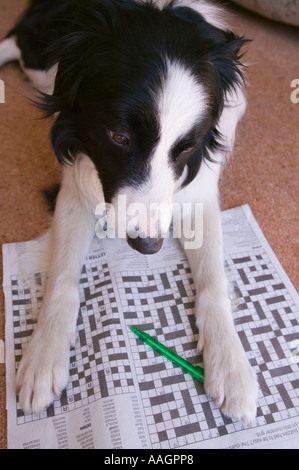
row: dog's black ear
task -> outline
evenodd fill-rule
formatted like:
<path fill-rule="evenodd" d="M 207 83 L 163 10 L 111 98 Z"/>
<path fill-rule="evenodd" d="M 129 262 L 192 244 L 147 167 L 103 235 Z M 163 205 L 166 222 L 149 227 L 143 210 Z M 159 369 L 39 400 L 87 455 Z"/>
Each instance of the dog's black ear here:
<path fill-rule="evenodd" d="M 65 35 L 51 45 L 47 52 L 48 60 L 48 69 L 54 65 L 58 64 L 58 69 L 56 77 L 54 91 L 52 96 L 42 94 L 40 107 L 44 113 L 48 116 L 52 115 L 68 107 L 73 105 L 80 85 L 85 77 L 92 76 L 94 72 L 95 63 L 100 63 L 101 59 L 109 55 L 113 48 L 113 34 L 117 27 L 119 16 L 119 11 L 116 4 L 110 0 L 84 0 L 84 2 L 77 2 L 74 7 L 74 16 L 67 29 Z"/>
<path fill-rule="evenodd" d="M 242 67 L 244 66 L 241 62 L 241 58 L 243 57 L 242 48 L 246 43 L 251 42 L 243 37 L 238 36 L 234 33 L 230 31 L 223 32 L 225 40 L 215 44 L 209 55 L 209 60 L 212 64 L 217 72 L 224 92 L 226 92 L 232 89 L 236 89 L 243 81 Z"/>
<path fill-rule="evenodd" d="M 63 164 L 74 162 L 77 153 L 85 151 L 83 145 L 78 136 L 75 119 L 76 113 L 76 99 L 80 86 L 85 79 L 95 74 L 96 66 L 100 67 L 102 63 L 113 59 L 113 38 L 119 19 L 119 11 L 115 3 L 110 0 L 84 0 L 84 2 L 76 2 L 74 9 L 74 16 L 67 29 L 65 35 L 49 48 L 47 52 L 49 57 L 48 68 L 58 63 L 58 68 L 55 83 L 54 91 L 52 95 L 40 93 L 40 102 L 36 104 L 46 117 L 59 113 L 51 133 L 52 144 L 59 162 Z"/>
<path fill-rule="evenodd" d="M 73 113 L 67 110 L 63 110 L 59 115 L 56 120 L 52 128 L 51 135 L 51 139 L 54 151 L 58 160 L 62 164 L 70 164 L 74 162 L 77 155 L 81 152 L 86 152 L 84 146 L 79 137 L 79 133 L 77 131 Z"/>

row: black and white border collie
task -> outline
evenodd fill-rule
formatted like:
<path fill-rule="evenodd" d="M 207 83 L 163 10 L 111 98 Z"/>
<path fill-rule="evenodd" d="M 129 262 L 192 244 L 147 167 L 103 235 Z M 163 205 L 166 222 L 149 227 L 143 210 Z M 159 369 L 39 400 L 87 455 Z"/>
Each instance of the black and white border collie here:
<path fill-rule="evenodd" d="M 95 233 L 95 208 L 103 202 L 111 204 L 117 213 L 119 196 L 126 196 L 127 204 L 141 203 L 150 211 L 151 203 L 167 205 L 171 210 L 158 212 L 155 233 L 149 231 L 149 225 L 142 216 L 134 223 L 139 236 L 127 236 L 127 242 L 135 249 L 144 254 L 156 253 L 162 246 L 163 237 L 172 222 L 172 204 L 203 203 L 203 240 L 201 248 L 187 248 L 182 234 L 182 243 L 186 250 L 196 287 L 196 320 L 200 335 L 198 347 L 203 350 L 205 371 L 205 390 L 225 415 L 241 420 L 246 426 L 255 420 L 258 389 L 256 376 L 249 363 L 234 327 L 224 266 L 218 188 L 218 182 L 222 167 L 232 150 L 237 123 L 246 109 L 240 60 L 240 51 L 245 41 L 227 28 L 220 8 L 203 0 L 32 0 L 26 12 L 0 45 L 0 65 L 17 59 L 35 87 L 41 91 L 41 107 L 48 116 L 54 116 L 51 138 L 57 159 L 62 165 L 63 174 L 51 231 L 51 251 L 46 292 L 36 328 L 18 369 L 17 382 L 20 404 L 26 413 L 39 413 L 61 394 L 68 382 L 69 350 L 74 341 L 79 301 L 79 277 L 89 247 Z"/>

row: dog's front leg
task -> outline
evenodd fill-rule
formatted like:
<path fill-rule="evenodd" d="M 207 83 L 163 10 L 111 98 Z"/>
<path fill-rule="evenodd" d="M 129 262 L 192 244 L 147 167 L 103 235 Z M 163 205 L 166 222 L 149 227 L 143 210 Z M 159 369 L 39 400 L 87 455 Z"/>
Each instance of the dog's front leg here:
<path fill-rule="evenodd" d="M 30 342 L 26 349 L 20 364 L 17 375 L 17 384 L 20 404 L 24 412 L 37 414 L 52 403 L 55 396 L 59 396 L 67 385 L 69 366 L 69 350 L 75 339 L 75 331 L 79 305 L 79 278 L 86 254 L 94 234 L 94 220 L 80 193 L 80 188 L 76 181 L 78 170 L 75 166 L 64 169 L 64 176 L 55 211 L 51 235 L 51 246 L 49 274 L 44 298 L 37 324 Z"/>
<path fill-rule="evenodd" d="M 199 331 L 199 350 L 203 351 L 205 374 L 205 389 L 208 395 L 215 400 L 216 406 L 221 408 L 225 415 L 240 420 L 246 425 L 254 421 L 256 414 L 256 406 L 258 389 L 256 376 L 250 365 L 234 327 L 231 309 L 231 303 L 228 296 L 228 283 L 224 269 L 222 238 L 221 218 L 218 200 L 216 195 L 210 199 L 205 201 L 203 205 L 203 227 L 196 227 L 196 230 L 202 230 L 203 242 L 201 248 L 191 249 L 186 248 L 188 240 L 183 240 L 183 244 L 188 257 L 196 288 L 196 320 Z"/>

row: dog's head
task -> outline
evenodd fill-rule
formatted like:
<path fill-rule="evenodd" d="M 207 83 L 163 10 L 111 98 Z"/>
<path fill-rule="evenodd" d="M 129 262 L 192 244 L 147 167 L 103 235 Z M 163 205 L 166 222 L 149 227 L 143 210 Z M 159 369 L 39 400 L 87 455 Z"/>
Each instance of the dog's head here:
<path fill-rule="evenodd" d="M 217 131 L 217 123 L 223 109 L 226 93 L 240 84 L 239 52 L 244 40 L 209 23 L 196 11 L 173 1 L 158 9 L 153 2 L 126 0 L 104 1 L 84 0 L 81 7 L 79 2 L 69 33 L 60 40 L 54 49 L 53 62 L 59 62 L 53 97 L 47 97 L 45 107 L 48 114 L 60 112 L 52 131 L 52 141 L 58 160 L 62 163 L 72 163 L 80 152 L 89 156 L 97 168 L 106 201 L 120 211 L 119 196 L 126 196 L 126 207 L 141 203 L 147 211 L 137 211 L 128 232 L 129 242 L 137 250 L 144 253 L 155 253 L 162 245 L 163 234 L 167 232 L 171 219 L 171 206 L 174 192 L 194 179 L 203 160 L 211 158 L 211 152 L 221 145 L 221 137 Z"/>

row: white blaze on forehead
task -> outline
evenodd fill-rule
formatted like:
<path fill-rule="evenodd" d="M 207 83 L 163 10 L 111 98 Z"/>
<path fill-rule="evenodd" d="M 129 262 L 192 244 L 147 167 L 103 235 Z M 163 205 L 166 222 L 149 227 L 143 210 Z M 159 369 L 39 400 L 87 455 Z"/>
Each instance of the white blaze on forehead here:
<path fill-rule="evenodd" d="M 203 87 L 192 74 L 192 73 L 181 64 L 169 61 L 168 64 L 167 74 L 160 93 L 157 98 L 158 117 L 160 129 L 160 138 L 151 158 L 150 178 L 146 185 L 144 195 L 141 199 L 148 204 L 154 203 L 172 205 L 173 197 L 176 187 L 176 177 L 170 159 L 170 153 L 173 146 L 180 138 L 184 138 L 191 131 L 195 124 L 199 123 L 203 116 L 208 104 L 207 96 Z M 171 210 L 167 215 L 165 212 L 160 223 L 162 230 L 168 229 L 172 217 Z"/>
<path fill-rule="evenodd" d="M 159 100 L 158 104 L 159 108 L 159 116 L 161 135 L 159 146 L 169 151 L 172 146 L 180 137 L 184 137 L 200 119 L 202 117 L 207 106 L 207 100 L 204 88 L 196 79 L 189 70 L 179 63 L 168 62 L 167 74 Z"/>
<path fill-rule="evenodd" d="M 198 124 L 203 117 L 208 105 L 207 95 L 202 84 L 199 83 L 189 70 L 179 63 L 169 61 L 167 73 L 162 89 L 158 98 L 158 117 L 160 128 L 160 138 L 156 148 L 152 157 L 151 166 L 151 188 L 155 194 L 159 195 L 162 200 L 162 194 L 168 188 L 173 192 L 175 174 L 170 162 L 170 153 L 173 146 L 179 139 L 187 136 L 197 122 Z"/>

